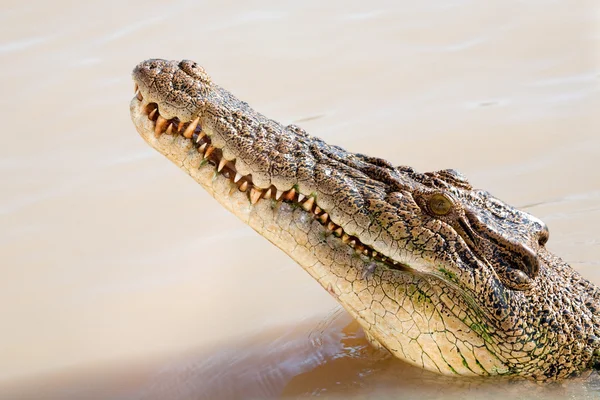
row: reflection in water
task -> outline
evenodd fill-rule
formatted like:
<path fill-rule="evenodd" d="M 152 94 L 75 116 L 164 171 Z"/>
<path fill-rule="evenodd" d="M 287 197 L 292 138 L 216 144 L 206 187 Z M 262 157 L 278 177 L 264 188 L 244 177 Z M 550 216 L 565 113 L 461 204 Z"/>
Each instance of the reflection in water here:
<path fill-rule="evenodd" d="M 349 316 L 338 307 L 314 328 L 312 324 L 281 331 L 275 336 L 259 337 L 186 362 L 179 360 L 166 367 L 153 378 L 150 387 L 142 389 L 144 399 L 159 399 L 176 395 L 177 398 L 212 399 L 270 398 L 279 396 L 289 381 L 345 353 L 344 342 L 347 336 L 341 328 L 348 323 Z"/>
<path fill-rule="evenodd" d="M 340 398 L 368 397 L 377 392 L 377 398 L 408 398 L 431 399 L 491 398 L 532 399 L 563 399 L 567 398 L 588 399 L 596 399 L 600 389 L 600 376 L 595 373 L 589 378 L 576 380 L 560 385 L 540 385 L 526 381 L 512 381 L 504 379 L 459 378 L 447 377 L 428 372 L 399 361 L 388 354 L 373 348 L 368 344 L 358 323 L 352 321 L 341 329 L 340 347 L 338 352 L 307 371 L 297 375 L 285 386 L 282 395 L 290 398 L 307 397 L 316 395 Z M 340 328 L 336 324 L 331 329 Z"/>
<path fill-rule="evenodd" d="M 145 366 L 129 368 L 111 379 L 106 377 L 108 370 L 97 370 L 88 374 L 75 373 L 14 387 L 9 391 L 0 392 L 1 398 L 22 399 L 138 399 L 142 400 L 240 399 L 299 398 L 317 396 L 343 399 L 368 397 L 377 392 L 376 398 L 462 399 L 469 398 L 506 399 L 597 399 L 600 392 L 600 377 L 596 372 L 589 376 L 554 385 L 540 385 L 526 381 L 512 381 L 504 379 L 461 378 L 445 377 L 410 366 L 369 345 L 360 326 L 341 309 L 337 308 L 319 322 L 309 321 L 303 326 L 271 331 L 269 335 L 256 337 L 213 351 L 179 357 Z"/>

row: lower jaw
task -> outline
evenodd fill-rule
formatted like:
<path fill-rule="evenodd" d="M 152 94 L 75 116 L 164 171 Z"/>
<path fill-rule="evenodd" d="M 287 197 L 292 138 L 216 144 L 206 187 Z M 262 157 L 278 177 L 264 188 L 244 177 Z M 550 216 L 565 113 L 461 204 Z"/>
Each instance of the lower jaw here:
<path fill-rule="evenodd" d="M 340 295 L 336 282 L 338 276 L 346 276 L 350 270 L 355 270 L 354 275 L 362 276 L 373 271 L 374 260 L 367 256 L 358 253 L 315 218 L 314 214 L 305 210 L 296 204 L 263 198 L 254 203 L 249 199 L 248 194 L 239 190 L 239 186 L 230 179 L 217 172 L 214 165 L 207 163 L 191 141 L 179 135 L 154 135 L 154 125 L 142 108 L 140 102 L 134 98 L 130 105 L 131 117 L 138 132 L 148 144 L 187 173 L 224 207 L 286 253 L 300 265 L 336 298 Z M 331 263 L 323 259 L 325 253 L 335 252 L 336 262 Z M 356 312 L 346 307 L 354 317 L 358 317 Z"/>
<path fill-rule="evenodd" d="M 235 161 L 229 161 L 224 158 L 222 150 L 212 145 L 210 136 L 203 132 L 197 118 L 194 123 L 180 122 L 176 117 L 172 120 L 166 120 L 161 117 L 156 103 L 145 104 L 142 100 L 142 96 L 137 92 L 138 96 L 133 98 L 130 105 L 131 114 L 134 124 L 142 137 L 154 148 L 184 170 L 197 181 L 204 186 L 207 191 L 212 192 L 212 183 L 220 178 L 231 183 L 229 192 L 223 198 L 231 197 L 236 191 L 243 192 L 252 205 L 273 199 L 287 202 L 306 211 L 308 215 L 318 220 L 328 232 L 334 235 L 344 244 L 350 247 L 359 255 L 365 255 L 373 263 L 380 262 L 395 270 L 410 270 L 408 266 L 389 258 L 365 245 L 356 237 L 346 234 L 343 229 L 332 221 L 326 211 L 318 207 L 315 197 L 302 195 L 294 187 L 286 191 L 280 191 L 275 185 L 265 189 L 256 188 L 253 184 L 251 176 L 244 176 L 236 172 Z M 205 168 L 214 174 L 210 182 L 199 180 L 198 171 Z M 224 199 L 217 199 L 226 207 Z"/>
<path fill-rule="evenodd" d="M 327 289 L 332 292 L 331 288 L 335 286 L 336 275 L 332 275 L 316 254 L 320 245 L 326 245 L 328 249 L 332 247 L 346 258 L 362 261 L 357 263 L 363 267 L 360 273 L 371 272 L 374 260 L 342 242 L 338 236 L 319 221 L 312 212 L 308 212 L 297 204 L 262 198 L 256 202 L 251 201 L 247 193 L 239 190 L 239 186 L 230 179 L 217 172 L 214 165 L 207 163 L 191 141 L 179 135 L 155 135 L 153 122 L 149 119 L 139 101 L 135 97 L 130 104 L 131 117 L 141 137 L 152 147 L 187 173 L 224 207 L 278 247 L 284 251 L 305 269 Z M 317 243 L 310 247 L 308 242 Z M 290 228 L 291 221 L 296 228 Z"/>
<path fill-rule="evenodd" d="M 388 284 L 401 288 L 408 293 L 408 288 L 416 285 L 420 278 L 408 272 L 390 270 L 389 266 L 375 261 L 369 256 L 357 252 L 316 219 L 314 214 L 305 210 L 297 204 L 262 198 L 256 202 L 251 201 L 247 193 L 239 190 L 239 186 L 230 179 L 217 172 L 214 165 L 207 163 L 191 141 L 179 135 L 155 135 L 154 124 L 143 111 L 139 101 L 134 98 L 130 104 L 131 116 L 138 132 L 147 143 L 183 170 L 201 185 L 223 206 L 287 254 L 308 272 L 322 286 L 369 332 L 373 329 L 373 313 L 357 302 L 355 293 L 373 284 L 373 275 L 378 276 L 381 281 L 385 275 Z M 437 372 L 450 373 L 446 371 L 441 371 L 432 365 L 421 365 L 404 357 L 401 352 L 391 351 L 398 357 L 412 364 Z M 357 282 L 348 285 L 351 276 Z M 380 340 L 382 335 L 374 335 Z M 389 334 L 393 335 L 393 330 L 389 330 Z"/>

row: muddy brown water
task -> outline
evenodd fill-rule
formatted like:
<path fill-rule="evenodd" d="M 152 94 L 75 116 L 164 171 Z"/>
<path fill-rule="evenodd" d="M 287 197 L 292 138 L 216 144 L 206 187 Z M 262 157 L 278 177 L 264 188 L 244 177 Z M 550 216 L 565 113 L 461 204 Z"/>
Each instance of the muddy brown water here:
<path fill-rule="evenodd" d="M 439 377 L 408 366 L 369 348 L 360 329 L 324 290 L 288 258 L 216 204 L 208 194 L 139 138 L 129 119 L 128 104 L 132 95 L 131 68 L 145 58 L 193 59 L 204 65 L 214 80 L 271 118 L 298 125 L 329 142 L 424 171 L 453 167 L 466 174 L 474 185 L 543 219 L 552 230 L 548 246 L 596 284 L 600 284 L 600 6 L 597 1 L 560 2 L 556 1 L 317 2 L 202 2 L 114 1 L 73 3 L 60 1 L 4 2 L 1 13 L 0 72 L 3 131 L 0 153 L 0 321 L 0 398 L 63 399 L 220 399 L 322 396 L 344 398 L 598 398 L 600 383 L 597 375 L 552 386 Z"/>

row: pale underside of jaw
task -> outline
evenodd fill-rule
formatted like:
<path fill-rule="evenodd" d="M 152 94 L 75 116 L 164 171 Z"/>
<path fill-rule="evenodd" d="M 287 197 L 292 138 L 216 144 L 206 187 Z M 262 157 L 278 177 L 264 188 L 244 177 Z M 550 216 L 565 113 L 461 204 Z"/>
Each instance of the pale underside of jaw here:
<path fill-rule="evenodd" d="M 154 137 L 158 138 L 163 135 L 178 136 L 188 139 L 201 157 L 200 167 L 209 164 L 215 167 L 215 174 L 219 174 L 233 183 L 232 190 L 237 190 L 247 194 L 249 202 L 253 205 L 262 200 L 269 200 L 288 203 L 296 207 L 300 207 L 312 216 L 324 226 L 326 230 L 354 249 L 356 253 L 364 255 L 375 261 L 386 264 L 390 268 L 403 271 L 410 270 L 409 266 L 385 256 L 362 243 L 357 237 L 347 234 L 342 227 L 333 222 L 327 212 L 318 206 L 316 196 L 300 193 L 296 186 L 283 190 L 272 185 L 264 190 L 253 184 L 251 175 L 243 175 L 237 172 L 234 160 L 225 159 L 222 150 L 212 145 L 210 135 L 203 131 L 199 118 L 189 121 L 181 121 L 177 118 L 166 119 L 161 116 L 159 106 L 155 103 L 146 103 L 136 83 L 135 90 L 140 115 L 146 116 L 151 125 L 154 132 Z"/>

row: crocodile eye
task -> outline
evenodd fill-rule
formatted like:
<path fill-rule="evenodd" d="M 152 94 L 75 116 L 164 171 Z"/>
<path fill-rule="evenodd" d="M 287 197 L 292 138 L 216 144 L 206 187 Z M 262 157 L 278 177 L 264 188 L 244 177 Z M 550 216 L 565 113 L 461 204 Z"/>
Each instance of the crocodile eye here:
<path fill-rule="evenodd" d="M 440 193 L 436 193 L 431 196 L 428 201 L 428 208 L 434 215 L 439 216 L 444 216 L 450 213 L 453 207 L 453 203 L 451 199 L 444 194 Z"/>

